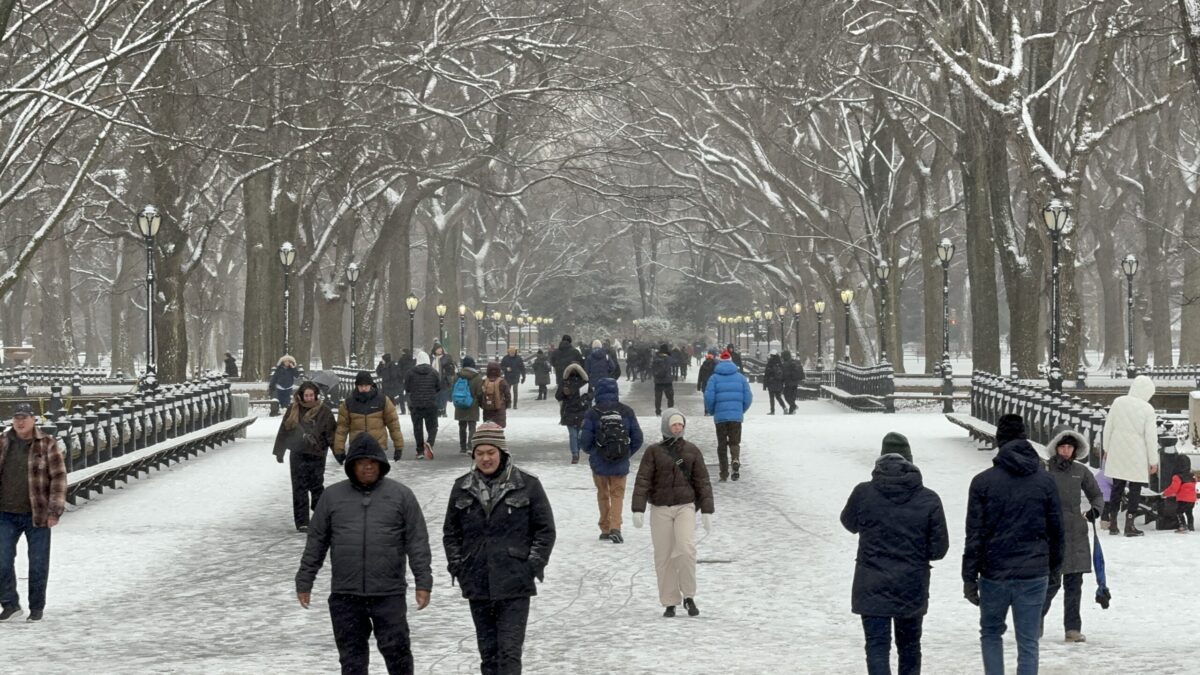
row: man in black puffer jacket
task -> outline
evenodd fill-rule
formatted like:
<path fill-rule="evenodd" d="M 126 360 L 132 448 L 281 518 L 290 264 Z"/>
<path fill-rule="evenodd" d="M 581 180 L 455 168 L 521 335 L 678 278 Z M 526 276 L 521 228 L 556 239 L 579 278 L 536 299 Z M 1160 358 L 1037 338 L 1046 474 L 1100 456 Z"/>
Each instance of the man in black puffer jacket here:
<path fill-rule="evenodd" d="M 980 607 L 980 641 L 985 674 L 1004 674 L 1002 636 L 1006 629 L 1006 617 L 1011 607 L 1018 650 L 1018 672 L 1037 672 L 1039 628 L 1049 577 L 1060 575 L 1064 557 L 1064 535 L 1058 491 L 1054 479 L 1045 471 L 1035 450 L 1027 440 L 1016 438 L 1001 446 L 990 468 L 975 476 L 970 485 L 962 566 L 965 598 Z"/>
<path fill-rule="evenodd" d="M 414 667 L 407 622 L 405 566 L 406 557 L 416 585 L 415 597 L 418 611 L 428 605 L 432 585 L 431 556 L 425 522 L 418 500 L 407 486 L 385 477 L 390 467 L 383 448 L 367 433 L 359 433 L 350 443 L 345 463 L 348 479 L 325 490 L 311 518 L 306 546 L 295 581 L 299 603 L 308 609 L 314 582 L 327 554 L 332 548 L 329 608 L 343 673 L 365 673 L 368 669 L 370 636 L 373 624 L 377 646 L 390 673 L 413 673 Z"/>
<path fill-rule="evenodd" d="M 901 674 L 920 673 L 921 655 L 920 640 L 924 616 L 927 612 L 930 580 L 930 561 L 943 559 L 949 548 L 948 532 L 942 505 L 938 494 L 923 486 L 921 473 L 912 462 L 911 450 L 905 436 L 893 432 L 884 437 L 881 455 L 875 464 L 871 481 L 859 484 L 851 494 L 841 515 L 841 522 L 848 531 L 859 534 L 852 598 L 852 611 L 862 616 L 868 673 L 888 673 L 893 623 Z"/>
<path fill-rule="evenodd" d="M 416 445 L 415 458 L 432 457 L 432 447 L 435 443 L 439 425 L 438 418 L 440 409 L 438 403 L 438 398 L 443 388 L 441 374 L 433 370 L 428 353 L 418 350 L 415 361 L 416 365 L 408 374 L 404 383 L 404 389 L 409 400 L 410 412 Z"/>

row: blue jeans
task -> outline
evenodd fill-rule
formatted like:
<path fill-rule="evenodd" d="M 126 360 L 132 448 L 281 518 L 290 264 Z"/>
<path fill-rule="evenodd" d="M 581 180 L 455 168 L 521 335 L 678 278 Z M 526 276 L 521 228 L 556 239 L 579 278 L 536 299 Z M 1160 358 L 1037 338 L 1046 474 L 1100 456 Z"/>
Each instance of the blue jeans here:
<path fill-rule="evenodd" d="M 19 537 L 24 534 L 26 539 L 29 562 L 29 610 L 44 610 L 49 569 L 51 529 L 47 527 L 34 527 L 31 513 L 18 513 L 0 512 L 0 606 L 6 609 L 20 605 L 20 597 L 17 590 L 15 567 L 16 550 Z"/>
<path fill-rule="evenodd" d="M 921 650 L 920 643 L 924 616 L 918 616 L 909 618 L 895 617 L 861 616 L 864 634 L 867 668 L 868 675 L 890 675 L 890 650 L 892 639 L 892 625 L 895 624 L 895 638 L 898 655 L 898 669 L 900 675 L 919 675 L 921 668 Z"/>
<path fill-rule="evenodd" d="M 1006 630 L 1006 618 L 1011 607 L 1018 650 L 1017 675 L 1035 675 L 1038 671 L 1038 644 L 1042 610 L 1048 584 L 1048 576 L 1030 579 L 994 580 L 980 578 L 978 583 L 980 602 L 980 638 L 985 675 L 1004 675 L 1004 663 L 1003 636 Z"/>
<path fill-rule="evenodd" d="M 573 458 L 579 456 L 580 450 L 580 441 L 581 427 L 566 426 L 569 438 L 570 451 Z"/>

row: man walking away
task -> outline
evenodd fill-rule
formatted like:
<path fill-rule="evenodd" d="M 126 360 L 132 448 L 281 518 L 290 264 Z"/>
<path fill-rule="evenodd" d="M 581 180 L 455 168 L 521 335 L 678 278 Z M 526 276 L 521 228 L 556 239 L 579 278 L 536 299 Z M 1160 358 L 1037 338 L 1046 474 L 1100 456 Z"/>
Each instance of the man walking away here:
<path fill-rule="evenodd" d="M 713 416 L 716 427 L 718 457 L 720 466 L 719 481 L 724 482 L 728 479 L 732 465 L 732 477 L 735 482 L 740 478 L 740 450 L 741 430 L 744 414 L 752 404 L 752 394 L 748 381 L 733 362 L 729 351 L 723 351 L 707 384 L 704 395 L 705 414 Z"/>
<path fill-rule="evenodd" d="M 442 391 L 442 376 L 433 369 L 428 353 L 418 351 L 415 361 L 416 365 L 408 372 L 403 385 L 403 389 L 410 404 L 410 414 L 416 446 L 414 454 L 416 458 L 433 458 L 432 449 L 435 443 L 439 427 L 440 400 Z"/>
<path fill-rule="evenodd" d="M 551 367 L 548 360 L 540 348 L 536 353 L 531 368 L 535 376 L 535 383 L 538 389 L 538 395 L 537 400 L 546 400 L 548 397 L 548 387 L 550 380 Z"/>
<path fill-rule="evenodd" d="M 784 397 L 788 406 L 786 414 L 795 414 L 797 407 L 796 403 L 799 384 L 806 378 L 801 361 L 793 359 L 790 351 L 783 351 L 782 357 L 784 380 Z"/>
<path fill-rule="evenodd" d="M 524 383 L 526 376 L 525 364 L 516 347 L 509 346 L 505 357 L 500 361 L 500 366 L 504 380 L 510 388 L 511 409 L 517 409 L 518 401 L 519 385 Z"/>
<path fill-rule="evenodd" d="M 623 502 L 631 457 L 642 445 L 643 435 L 633 410 L 619 401 L 619 386 L 616 379 L 604 378 L 592 382 L 595 405 L 585 412 L 579 444 L 589 456 L 589 462 L 597 492 L 599 515 L 600 538 L 616 544 L 623 543 L 621 531 Z"/>
<path fill-rule="evenodd" d="M 573 363 L 583 364 L 583 357 L 579 350 L 574 347 L 572 338 L 569 334 L 563 336 L 558 348 L 551 353 L 550 362 L 554 369 L 556 385 L 562 382 L 566 368 Z"/>
<path fill-rule="evenodd" d="M 704 361 L 700 366 L 698 372 L 697 385 L 697 389 L 702 397 L 708 381 L 712 374 L 717 362 L 717 350 L 714 348 L 710 348 L 704 357 Z"/>
<path fill-rule="evenodd" d="M 483 376 L 478 372 L 474 358 L 465 355 L 453 386 L 452 396 L 455 418 L 458 423 L 459 429 L 460 454 L 468 454 L 469 445 L 481 416 L 481 405 Z"/>
<path fill-rule="evenodd" d="M 379 378 L 381 387 L 384 393 L 402 413 L 401 398 L 404 382 L 399 364 L 393 360 L 390 352 L 382 355 L 380 363 L 377 365 L 376 374 Z"/>
<path fill-rule="evenodd" d="M 668 408 L 674 408 L 674 394 L 673 390 L 674 370 L 669 347 L 666 343 L 662 343 L 659 348 L 651 363 L 651 369 L 654 382 L 655 414 L 660 417 L 662 413 L 662 399 L 665 393 Z"/>

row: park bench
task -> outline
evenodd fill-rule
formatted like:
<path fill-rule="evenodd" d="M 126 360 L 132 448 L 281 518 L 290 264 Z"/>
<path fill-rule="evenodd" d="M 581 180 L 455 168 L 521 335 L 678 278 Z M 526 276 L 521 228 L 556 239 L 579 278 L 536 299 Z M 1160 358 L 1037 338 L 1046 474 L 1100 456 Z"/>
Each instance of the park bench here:
<path fill-rule="evenodd" d="M 852 394 L 835 386 L 829 385 L 821 385 L 820 390 L 823 395 L 849 407 L 854 410 L 862 412 L 883 412 L 888 409 L 883 397 L 864 394 Z"/>

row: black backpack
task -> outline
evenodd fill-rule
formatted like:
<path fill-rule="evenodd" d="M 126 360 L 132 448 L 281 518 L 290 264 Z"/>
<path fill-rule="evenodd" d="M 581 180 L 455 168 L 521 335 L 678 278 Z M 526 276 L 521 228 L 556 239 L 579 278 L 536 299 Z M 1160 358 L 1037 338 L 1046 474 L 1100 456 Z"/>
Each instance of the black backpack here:
<path fill-rule="evenodd" d="M 652 374 L 656 380 L 670 378 L 671 374 L 671 362 L 669 356 L 663 355 L 654 358 L 652 364 Z"/>
<path fill-rule="evenodd" d="M 625 459 L 629 456 L 630 440 L 625 427 L 624 419 L 619 410 L 611 410 L 602 412 L 598 411 L 599 419 L 594 444 L 599 448 L 601 457 L 608 461 L 614 462 Z"/>

